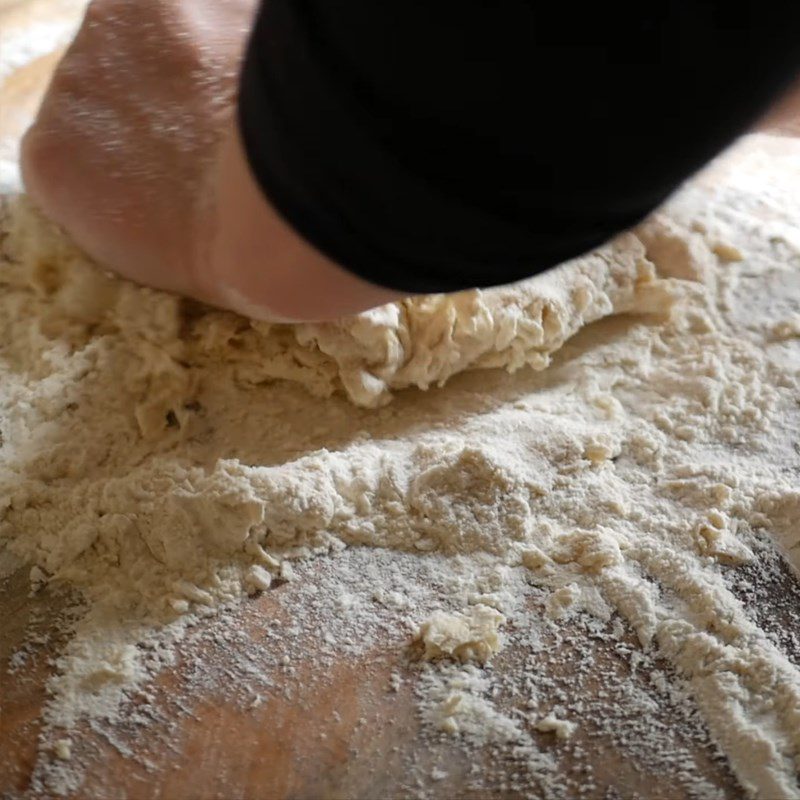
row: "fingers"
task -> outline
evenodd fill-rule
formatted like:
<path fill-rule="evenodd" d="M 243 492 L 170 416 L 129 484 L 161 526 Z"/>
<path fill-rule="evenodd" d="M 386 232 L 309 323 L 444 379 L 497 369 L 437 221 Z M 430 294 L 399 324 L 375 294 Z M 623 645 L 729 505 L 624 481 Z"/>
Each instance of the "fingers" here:
<path fill-rule="evenodd" d="M 127 0 L 93 0 L 77 38 L 57 70 L 37 120 L 23 142 L 22 166 L 25 183 L 34 200 L 100 263 L 137 282 L 183 294 L 257 318 L 276 321 L 333 319 L 397 299 L 402 295 L 365 282 L 335 263 L 302 238 L 271 204 L 250 173 L 233 118 L 233 99 L 242 50 L 255 6 L 255 0 L 163 0 L 135 4 Z"/>

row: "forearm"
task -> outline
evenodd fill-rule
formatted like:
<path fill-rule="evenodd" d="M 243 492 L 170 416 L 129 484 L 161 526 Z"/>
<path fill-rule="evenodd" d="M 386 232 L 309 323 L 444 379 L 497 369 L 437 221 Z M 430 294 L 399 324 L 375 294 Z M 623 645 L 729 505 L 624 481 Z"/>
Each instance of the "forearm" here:
<path fill-rule="evenodd" d="M 266 0 L 249 39 L 256 0 L 168 0 L 140 5 L 123 0 L 93 0 L 79 33 L 61 63 L 22 149 L 22 172 L 33 199 L 95 259 L 129 279 L 260 317 L 303 320 L 335 318 L 414 293 L 456 290 L 518 281 L 592 248 L 641 219 L 734 136 L 752 126 L 768 104 L 800 71 L 800 4 L 763 0 L 731 5 L 722 1 L 585 7 L 577 15 L 569 5 L 464 1 L 456 6 L 415 0 Z M 791 133 L 797 93 L 763 123 Z"/>

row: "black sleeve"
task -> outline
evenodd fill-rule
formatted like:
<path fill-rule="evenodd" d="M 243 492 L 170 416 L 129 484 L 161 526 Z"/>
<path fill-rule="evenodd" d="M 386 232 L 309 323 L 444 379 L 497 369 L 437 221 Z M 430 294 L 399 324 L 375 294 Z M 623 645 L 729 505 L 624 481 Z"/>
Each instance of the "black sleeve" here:
<path fill-rule="evenodd" d="M 589 250 L 642 219 L 690 175 L 745 129 L 800 71 L 800 2 L 670 0 L 584 4 L 511 0 L 265 0 L 247 48 L 240 88 L 239 123 L 251 169 L 271 202 L 304 238 L 344 267 L 376 284 L 411 292 L 444 291 L 516 281 Z"/>

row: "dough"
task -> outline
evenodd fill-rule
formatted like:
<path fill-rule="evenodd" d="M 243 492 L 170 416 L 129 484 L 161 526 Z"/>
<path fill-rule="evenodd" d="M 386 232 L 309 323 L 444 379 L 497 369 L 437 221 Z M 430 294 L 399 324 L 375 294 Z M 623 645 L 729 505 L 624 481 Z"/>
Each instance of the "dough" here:
<path fill-rule="evenodd" d="M 422 649 L 422 659 L 429 660 L 447 657 L 463 662 L 474 661 L 484 663 L 501 648 L 499 630 L 505 621 L 505 617 L 495 609 L 482 604 L 477 604 L 463 612 L 449 613 L 438 610 L 421 626 L 416 638 Z"/>
<path fill-rule="evenodd" d="M 390 402 L 391 392 L 413 386 L 422 389 L 443 385 L 451 376 L 469 369 L 498 367 L 513 372 L 525 366 L 543 370 L 564 342 L 587 324 L 610 315 L 628 312 L 668 312 L 671 301 L 667 282 L 659 280 L 640 240 L 633 234 L 625 234 L 606 246 L 550 272 L 516 285 L 485 291 L 473 290 L 451 295 L 420 296 L 331 323 L 280 325 L 247 320 L 229 313 L 213 311 L 165 294 L 150 292 L 107 276 L 91 264 L 23 199 L 15 204 L 9 227 L 13 259 L 36 267 L 17 278 L 30 284 L 49 305 L 49 330 L 54 334 L 68 329 L 73 335 L 99 325 L 122 336 L 143 362 L 134 379 L 142 404 L 137 412 L 144 435 L 157 435 L 166 413 L 178 414 L 196 388 L 186 370 L 221 360 L 234 364 L 236 380 L 248 385 L 278 379 L 298 381 L 316 396 L 326 397 L 340 389 L 357 405 L 374 408 Z"/>

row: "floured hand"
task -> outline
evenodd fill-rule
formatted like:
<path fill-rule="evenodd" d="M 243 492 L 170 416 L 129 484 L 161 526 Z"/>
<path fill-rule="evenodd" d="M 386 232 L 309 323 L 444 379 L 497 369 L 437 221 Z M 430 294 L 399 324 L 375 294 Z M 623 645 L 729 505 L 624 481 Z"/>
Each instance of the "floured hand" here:
<path fill-rule="evenodd" d="M 57 69 L 37 119 L 24 140 L 22 167 L 27 190 L 48 215 L 63 225 L 88 252 L 126 277 L 165 289 L 201 296 L 209 293 L 197 269 L 207 238 L 208 174 L 218 150 L 221 133 L 229 117 L 243 41 L 250 26 L 253 4 L 249 1 L 182 3 L 177 0 L 136 5 L 119 0 L 98 0 L 90 5 L 77 37 Z"/>
<path fill-rule="evenodd" d="M 56 72 L 37 119 L 24 140 L 22 166 L 26 188 L 37 204 L 100 263 L 137 282 L 186 295 L 260 319 L 302 320 L 331 318 L 384 303 L 399 296 L 352 276 L 306 244 L 274 211 L 249 173 L 234 124 L 234 101 L 241 58 L 254 11 L 253 0 L 167 0 L 137 5 L 121 0 L 94 0 L 78 34 Z"/>

